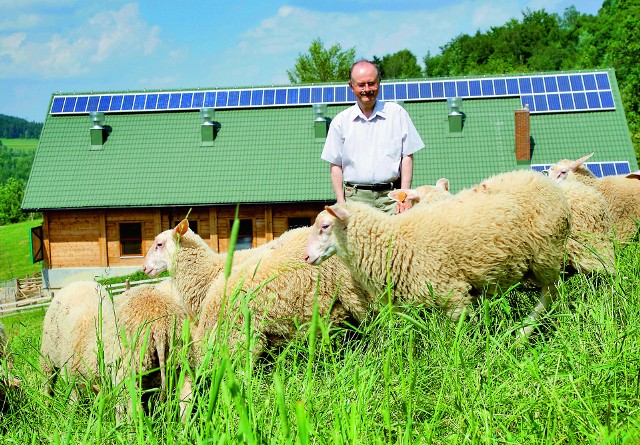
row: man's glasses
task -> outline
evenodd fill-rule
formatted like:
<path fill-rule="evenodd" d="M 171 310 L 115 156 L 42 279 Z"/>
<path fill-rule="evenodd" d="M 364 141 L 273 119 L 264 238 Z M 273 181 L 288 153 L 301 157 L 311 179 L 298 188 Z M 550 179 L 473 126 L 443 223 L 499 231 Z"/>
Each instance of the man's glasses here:
<path fill-rule="evenodd" d="M 360 89 L 362 89 L 366 87 L 367 85 L 369 88 L 373 88 L 378 85 L 378 81 L 373 81 L 375 82 L 371 82 L 353 83 L 353 85 L 354 85 Z"/>

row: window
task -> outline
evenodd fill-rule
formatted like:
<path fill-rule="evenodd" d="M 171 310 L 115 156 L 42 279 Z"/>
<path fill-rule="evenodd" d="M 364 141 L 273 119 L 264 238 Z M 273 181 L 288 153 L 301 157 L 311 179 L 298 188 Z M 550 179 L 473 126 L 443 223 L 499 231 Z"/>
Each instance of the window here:
<path fill-rule="evenodd" d="M 189 221 L 188 219 L 189 227 L 194 233 L 198 234 L 198 221 L 189 219 Z M 181 221 L 182 220 L 178 221 L 174 221 L 173 223 L 173 227 L 176 227 Z"/>
<path fill-rule="evenodd" d="M 120 234 L 121 256 L 129 256 L 133 255 L 138 256 L 142 256 L 142 223 L 137 222 L 135 223 L 120 223 Z"/>
<path fill-rule="evenodd" d="M 236 242 L 236 246 L 235 250 L 244 250 L 252 248 L 253 238 L 253 219 L 240 219 L 240 225 L 238 235 Z M 230 220 L 230 233 L 234 222 L 234 220 Z"/>
<path fill-rule="evenodd" d="M 311 225 L 311 218 L 309 217 L 291 217 L 289 218 L 288 219 L 288 228 L 291 229 L 302 227 L 306 227 Z"/>

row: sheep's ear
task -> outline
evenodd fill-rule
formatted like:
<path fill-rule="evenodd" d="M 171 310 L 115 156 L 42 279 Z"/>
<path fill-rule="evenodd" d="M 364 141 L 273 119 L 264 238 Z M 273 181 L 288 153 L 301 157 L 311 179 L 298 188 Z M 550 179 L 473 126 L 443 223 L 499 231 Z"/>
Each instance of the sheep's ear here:
<path fill-rule="evenodd" d="M 591 153 L 591 154 L 585 156 L 577 160 L 572 162 L 569 166 L 570 171 L 576 171 L 578 167 L 579 167 L 591 157 L 595 153 Z"/>
<path fill-rule="evenodd" d="M 436 183 L 436 187 L 438 187 L 445 191 L 449 191 L 449 188 L 450 184 L 448 179 L 446 178 L 440 178 Z"/>
<path fill-rule="evenodd" d="M 189 228 L 188 220 L 187 219 L 183 219 L 174 229 L 175 233 L 180 235 L 181 237 L 185 235 L 185 234 Z"/>
<path fill-rule="evenodd" d="M 325 206 L 325 210 L 334 217 L 344 221 L 348 219 L 349 215 L 348 211 L 345 209 L 335 205 L 333 206 Z"/>
<path fill-rule="evenodd" d="M 640 169 L 639 171 L 633 172 L 625 176 L 627 177 L 625 178 L 636 179 L 640 180 Z"/>
<path fill-rule="evenodd" d="M 388 197 L 393 200 L 397 202 L 403 203 L 407 199 L 408 193 L 403 189 L 395 189 L 388 193 Z"/>

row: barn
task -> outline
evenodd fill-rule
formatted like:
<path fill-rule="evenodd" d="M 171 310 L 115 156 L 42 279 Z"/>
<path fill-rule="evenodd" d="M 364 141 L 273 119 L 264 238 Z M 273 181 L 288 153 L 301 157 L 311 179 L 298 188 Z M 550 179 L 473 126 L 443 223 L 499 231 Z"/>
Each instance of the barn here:
<path fill-rule="evenodd" d="M 23 212 L 43 212 L 43 226 L 33 231 L 41 252 L 34 254 L 36 260 L 42 260 L 44 288 L 54 290 L 75 279 L 122 275 L 138 270 L 156 234 L 173 226 L 188 213 L 193 228 L 217 251 L 227 251 L 231 225 L 236 215 L 240 220 L 239 248 L 255 247 L 272 240 L 290 228 L 309 224 L 324 205 L 334 201 L 327 164 L 319 158 L 330 119 L 356 101 L 346 83 L 329 84 L 143 91 L 57 93 L 52 96 L 22 204 Z M 576 158 L 594 152 L 588 166 L 599 175 L 618 174 L 638 169 L 613 69 L 602 70 L 394 81 L 382 81 L 379 99 L 400 102 L 408 112 L 427 146 L 414 157 L 414 185 L 433 183 L 440 177 L 449 177 L 454 191 L 471 185 L 495 173 L 522 168 L 542 169 L 561 158 Z"/>

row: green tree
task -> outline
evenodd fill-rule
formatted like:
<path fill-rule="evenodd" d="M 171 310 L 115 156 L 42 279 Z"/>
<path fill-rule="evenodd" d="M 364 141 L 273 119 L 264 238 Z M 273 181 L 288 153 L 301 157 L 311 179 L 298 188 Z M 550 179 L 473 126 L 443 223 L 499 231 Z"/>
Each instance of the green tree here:
<path fill-rule="evenodd" d="M 10 177 L 5 184 L 0 186 L 0 225 L 4 225 L 19 222 L 26 219 L 25 215 L 21 212 L 21 204 L 24 193 L 24 187 L 22 183 L 16 179 Z"/>
<path fill-rule="evenodd" d="M 286 70 L 291 83 L 307 83 L 341 81 L 346 81 L 349 77 L 349 70 L 355 60 L 355 47 L 347 50 L 343 51 L 340 44 L 336 44 L 327 49 L 320 38 L 316 38 L 310 45 L 308 54 L 299 54 L 294 66 L 291 70 Z"/>
<path fill-rule="evenodd" d="M 378 65 L 380 76 L 386 79 L 405 79 L 422 77 L 422 68 L 418 65 L 416 56 L 409 49 L 404 49 L 392 54 L 385 55 L 381 60 L 375 56 L 373 60 Z"/>

